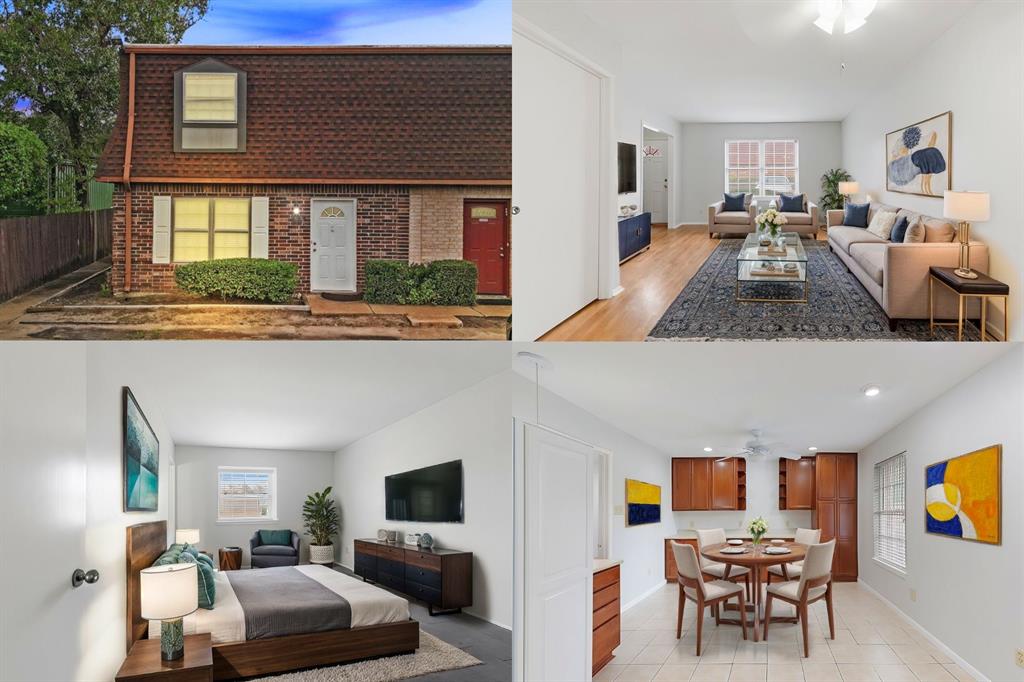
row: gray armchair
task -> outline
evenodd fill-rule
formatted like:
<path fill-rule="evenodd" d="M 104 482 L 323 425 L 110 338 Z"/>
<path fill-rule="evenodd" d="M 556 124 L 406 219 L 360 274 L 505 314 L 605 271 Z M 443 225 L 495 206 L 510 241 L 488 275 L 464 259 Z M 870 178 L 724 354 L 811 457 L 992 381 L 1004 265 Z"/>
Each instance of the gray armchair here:
<path fill-rule="evenodd" d="M 252 568 L 261 568 L 298 565 L 299 561 L 300 536 L 297 532 L 291 531 L 291 541 L 289 545 L 262 544 L 260 532 L 257 530 L 251 538 L 250 543 L 251 564 Z"/>

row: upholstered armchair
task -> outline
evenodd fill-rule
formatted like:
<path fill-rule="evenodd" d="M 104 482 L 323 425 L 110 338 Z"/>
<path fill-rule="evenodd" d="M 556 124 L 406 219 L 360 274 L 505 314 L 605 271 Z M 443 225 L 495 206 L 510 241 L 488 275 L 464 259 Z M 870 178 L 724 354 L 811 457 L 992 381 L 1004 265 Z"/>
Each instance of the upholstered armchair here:
<path fill-rule="evenodd" d="M 781 212 L 787 219 L 787 224 L 782 227 L 785 232 L 793 232 L 816 239 L 819 228 L 819 207 L 811 201 L 804 194 L 804 210 L 800 212 Z M 780 211 L 781 203 L 778 197 L 771 199 L 771 206 Z"/>
<path fill-rule="evenodd" d="M 264 534 L 278 531 L 261 531 L 257 530 L 250 540 L 251 568 L 261 568 L 298 565 L 299 561 L 300 535 L 293 531 L 283 531 L 290 533 L 290 540 L 288 544 L 277 544 L 265 543 L 261 540 Z"/>
<path fill-rule="evenodd" d="M 708 206 L 708 230 L 709 238 L 713 238 L 714 234 L 718 233 L 721 237 L 730 236 L 744 236 L 754 231 L 754 217 L 756 213 L 756 207 L 752 200 L 752 196 L 748 193 L 745 197 L 745 211 L 724 211 L 724 201 L 719 201 Z"/>

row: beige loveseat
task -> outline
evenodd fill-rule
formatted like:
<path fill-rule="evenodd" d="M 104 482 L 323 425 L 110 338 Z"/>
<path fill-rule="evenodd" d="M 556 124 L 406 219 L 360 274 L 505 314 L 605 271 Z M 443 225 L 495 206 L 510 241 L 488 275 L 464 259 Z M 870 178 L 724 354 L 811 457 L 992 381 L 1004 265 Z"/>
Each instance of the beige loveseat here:
<path fill-rule="evenodd" d="M 724 201 L 719 201 L 708 206 L 708 228 L 709 238 L 713 238 L 717 232 L 720 236 L 733 235 L 743 236 L 754 231 L 754 219 L 756 207 L 752 202 L 752 195 L 748 193 L 744 198 L 745 211 L 724 211 Z"/>
<path fill-rule="evenodd" d="M 793 232 L 816 239 L 819 226 L 819 210 L 817 205 L 809 201 L 805 193 L 804 198 L 804 212 L 781 212 L 788 222 L 782 227 L 785 232 Z M 781 204 L 778 197 L 771 199 L 771 205 L 778 210 Z"/>
<path fill-rule="evenodd" d="M 903 216 L 922 219 L 925 229 L 925 241 L 916 243 L 894 243 L 883 240 L 863 228 L 843 225 L 844 210 L 829 210 L 826 215 L 828 244 L 880 305 L 889 319 L 890 329 L 895 331 L 898 319 L 929 319 L 929 270 L 930 266 L 957 267 L 959 263 L 959 243 L 956 239 L 956 228 L 947 219 L 928 216 L 882 204 L 872 203 L 869 209 L 868 223 L 879 210 L 897 211 L 897 221 Z M 957 298 L 938 284 L 935 289 L 935 319 L 955 319 L 957 315 Z M 989 254 L 985 244 L 971 240 L 971 267 L 984 272 L 988 272 Z M 976 300 L 967 307 L 967 316 L 977 318 L 981 311 Z"/>

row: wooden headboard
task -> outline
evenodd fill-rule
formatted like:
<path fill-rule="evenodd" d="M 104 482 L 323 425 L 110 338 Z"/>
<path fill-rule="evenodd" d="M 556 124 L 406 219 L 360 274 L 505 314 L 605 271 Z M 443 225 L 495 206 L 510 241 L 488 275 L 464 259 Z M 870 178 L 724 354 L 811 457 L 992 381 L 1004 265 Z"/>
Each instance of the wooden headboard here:
<path fill-rule="evenodd" d="M 126 653 L 136 641 L 146 637 L 148 629 L 148 621 L 141 617 L 140 601 L 140 570 L 150 567 L 167 548 L 167 524 L 164 520 L 133 525 L 126 528 Z"/>

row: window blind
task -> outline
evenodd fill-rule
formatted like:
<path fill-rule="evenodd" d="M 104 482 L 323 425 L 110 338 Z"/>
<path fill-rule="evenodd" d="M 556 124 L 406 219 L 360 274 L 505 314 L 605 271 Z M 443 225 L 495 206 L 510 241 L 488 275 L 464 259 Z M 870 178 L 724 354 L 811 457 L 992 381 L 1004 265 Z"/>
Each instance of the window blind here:
<path fill-rule="evenodd" d="M 276 469 L 268 468 L 249 468 L 218 467 L 218 520 L 252 520 L 271 519 L 275 517 Z"/>
<path fill-rule="evenodd" d="M 906 570 L 906 539 L 905 516 L 906 481 L 906 460 L 904 452 L 877 463 L 874 468 L 873 513 L 873 541 L 875 559 L 900 570 Z"/>
<path fill-rule="evenodd" d="M 783 193 L 795 193 L 799 191 L 799 163 L 798 140 L 728 140 L 725 144 L 725 191 L 730 193 L 743 192 L 759 196 L 773 196 Z"/>
<path fill-rule="evenodd" d="M 182 120 L 188 122 L 235 122 L 237 117 L 236 95 L 237 91 L 237 75 L 232 73 L 185 73 L 184 78 L 184 104 Z"/>

